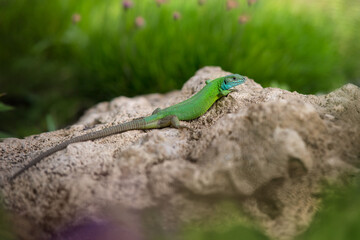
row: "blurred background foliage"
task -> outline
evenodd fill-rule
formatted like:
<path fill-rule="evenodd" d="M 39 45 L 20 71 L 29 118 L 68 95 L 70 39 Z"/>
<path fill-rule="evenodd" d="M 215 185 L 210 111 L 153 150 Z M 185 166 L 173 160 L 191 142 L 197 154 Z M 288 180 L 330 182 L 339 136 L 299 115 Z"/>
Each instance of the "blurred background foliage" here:
<path fill-rule="evenodd" d="M 120 95 L 128 96 L 179 89 L 199 68 L 209 65 L 221 66 L 224 70 L 249 76 L 264 86 L 274 86 L 305 93 L 327 92 L 347 82 L 357 82 L 360 78 L 360 46 L 357 41 L 360 37 L 360 2 L 356 0 L 324 0 L 320 1 L 300 0 L 274 0 L 270 1 L 260 0 L 187 0 L 132 0 L 106 0 L 102 1 L 86 0 L 0 0 L 0 93 L 6 93 L 0 100 L 14 109 L 0 113 L 0 137 L 13 136 L 20 137 L 63 127 L 76 121 L 83 111 L 99 101 L 106 101 Z"/>
<path fill-rule="evenodd" d="M 325 93 L 348 82 L 360 84 L 360 2 L 356 0 L 321 0 L 317 1 L 303 0 L 228 0 L 155 0 L 105 0 L 101 1 L 89 0 L 0 0 L 0 137 L 20 137 L 61 128 L 76 121 L 86 109 L 100 101 L 107 101 L 119 95 L 129 96 L 157 92 L 164 92 L 181 88 L 182 84 L 200 68 L 209 65 L 221 66 L 224 70 L 249 76 L 264 86 L 273 86 L 308 94 Z M 296 239 L 304 239 L 360 239 L 359 220 L 360 185 L 358 181 L 346 190 L 329 188 L 321 210 L 308 230 Z M 242 236 L 246 239 L 268 239 L 259 231 L 241 224 L 205 231 L 192 228 L 184 231 L 184 239 L 232 239 L 236 236 Z M 0 212 L 0 239 L 12 239 L 4 213 Z"/>

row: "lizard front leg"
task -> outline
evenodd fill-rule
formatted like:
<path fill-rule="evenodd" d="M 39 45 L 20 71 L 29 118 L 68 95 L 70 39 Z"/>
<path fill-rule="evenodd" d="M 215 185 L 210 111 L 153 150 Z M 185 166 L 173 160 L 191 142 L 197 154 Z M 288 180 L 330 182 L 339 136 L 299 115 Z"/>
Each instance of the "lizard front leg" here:
<path fill-rule="evenodd" d="M 235 89 L 231 89 L 227 90 L 221 90 L 220 94 L 219 92 L 220 97 L 223 97 L 228 95 L 229 93 L 234 92 L 239 92 L 239 90 Z"/>
<path fill-rule="evenodd" d="M 228 90 L 220 90 L 219 96 L 222 97 L 226 96 L 232 91 Z"/>

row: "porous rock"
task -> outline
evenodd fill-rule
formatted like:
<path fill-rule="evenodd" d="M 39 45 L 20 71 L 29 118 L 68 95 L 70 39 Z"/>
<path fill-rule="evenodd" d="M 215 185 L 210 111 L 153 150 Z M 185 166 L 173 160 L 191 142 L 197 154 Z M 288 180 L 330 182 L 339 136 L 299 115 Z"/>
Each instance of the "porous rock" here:
<path fill-rule="evenodd" d="M 76 124 L 68 128 L 20 139 L 11 138 L 0 143 L 1 175 L 2 184 L 1 191 L 3 202 L 8 210 L 33 220 L 37 227 L 46 232 L 53 232 L 83 216 L 97 215 L 105 207 L 110 205 L 140 211 L 155 208 L 161 213 L 163 228 L 172 228 L 179 225 L 217 217 L 216 212 L 222 212 L 219 206 L 221 201 L 231 199 L 242 208 L 242 214 L 227 213 L 234 219 L 243 215 L 255 220 L 268 235 L 280 239 L 290 239 L 308 226 L 315 211 L 319 200 L 315 197 L 323 181 L 334 181 L 357 172 L 360 164 L 360 89 L 354 85 L 348 84 L 326 95 L 314 96 L 273 88 L 264 88 L 251 79 L 236 87 L 239 91 L 217 101 L 207 113 L 195 120 L 185 123 L 190 129 L 175 129 L 169 128 L 144 131 L 135 130 L 92 141 L 71 144 L 67 148 L 48 157 L 30 169 L 12 183 L 5 179 L 42 151 L 72 137 L 150 114 L 157 107 L 163 108 L 184 100 L 201 89 L 207 80 L 230 74 L 217 67 L 204 67 L 186 83 L 181 90 L 162 95 L 152 94 L 131 98 L 119 97 L 109 102 L 100 103 L 86 112 Z"/>

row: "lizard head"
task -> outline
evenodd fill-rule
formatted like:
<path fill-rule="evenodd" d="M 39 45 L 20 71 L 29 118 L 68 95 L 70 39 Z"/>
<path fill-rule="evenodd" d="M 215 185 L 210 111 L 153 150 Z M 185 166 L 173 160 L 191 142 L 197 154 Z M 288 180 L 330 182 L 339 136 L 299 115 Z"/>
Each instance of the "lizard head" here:
<path fill-rule="evenodd" d="M 224 77 L 223 76 L 223 81 L 221 83 L 220 88 L 223 90 L 229 90 L 231 88 L 241 84 L 245 82 L 246 78 L 245 76 L 242 76 L 238 74 L 230 74 L 232 75 L 228 75 Z"/>

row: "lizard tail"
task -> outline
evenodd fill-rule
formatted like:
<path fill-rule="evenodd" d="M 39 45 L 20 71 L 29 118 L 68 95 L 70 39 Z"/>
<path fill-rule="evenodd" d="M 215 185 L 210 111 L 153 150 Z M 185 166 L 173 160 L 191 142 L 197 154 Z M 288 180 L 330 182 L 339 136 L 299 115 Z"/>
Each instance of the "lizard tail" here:
<path fill-rule="evenodd" d="M 142 129 L 146 129 L 146 122 L 144 118 L 139 118 L 141 119 L 136 119 L 132 121 L 117 125 L 113 126 L 100 130 L 92 132 L 72 138 L 57 145 L 51 148 L 46 151 L 41 153 L 13 175 L 9 178 L 10 182 L 20 175 L 25 171 L 39 162 L 44 158 L 52 154 L 65 148 L 70 144 L 78 142 L 86 141 L 104 137 L 115 134 L 131 130 Z"/>

